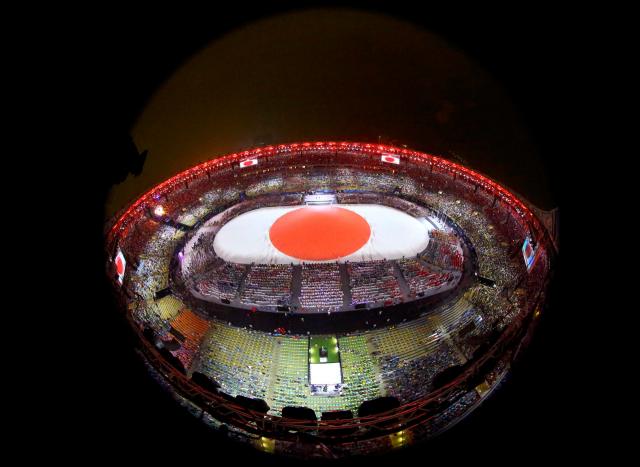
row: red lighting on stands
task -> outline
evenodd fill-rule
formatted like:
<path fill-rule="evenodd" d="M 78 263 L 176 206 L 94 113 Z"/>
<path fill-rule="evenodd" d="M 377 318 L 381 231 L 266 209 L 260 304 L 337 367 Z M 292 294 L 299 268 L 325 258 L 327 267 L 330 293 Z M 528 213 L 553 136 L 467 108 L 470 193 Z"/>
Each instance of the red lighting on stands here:
<path fill-rule="evenodd" d="M 239 163 L 241 158 L 252 156 L 258 158 L 275 155 L 279 153 L 286 154 L 301 146 L 305 152 L 308 148 L 321 148 L 325 146 L 333 146 L 337 144 L 344 148 L 348 147 L 352 150 L 360 151 L 379 159 L 383 152 L 391 152 L 408 156 L 415 160 L 445 168 L 452 172 L 468 177 L 471 181 L 480 185 L 494 194 L 499 194 L 507 204 L 511 206 L 520 216 L 529 216 L 537 226 L 538 222 L 531 211 L 517 198 L 502 186 L 480 174 L 457 164 L 435 156 L 406 149 L 382 145 L 373 145 L 369 143 L 341 142 L 305 142 L 280 145 L 276 147 L 270 146 L 227 155 L 199 164 L 168 179 L 145 193 L 128 208 L 116 222 L 110 231 L 111 235 L 126 226 L 136 212 L 141 216 L 145 203 L 151 204 L 155 196 L 163 196 L 168 189 L 192 176 L 200 174 L 213 167 L 220 168 Z"/>

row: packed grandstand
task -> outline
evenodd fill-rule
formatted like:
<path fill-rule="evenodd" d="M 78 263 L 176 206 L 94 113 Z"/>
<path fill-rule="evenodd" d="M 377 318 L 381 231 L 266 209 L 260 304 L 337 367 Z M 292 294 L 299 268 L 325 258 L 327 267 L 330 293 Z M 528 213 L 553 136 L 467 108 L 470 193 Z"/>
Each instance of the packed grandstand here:
<path fill-rule="evenodd" d="M 357 143 L 305 143 L 265 147 L 217 158 L 181 173 L 153 188 L 113 218 L 107 226 L 108 271 L 127 317 L 140 337 L 140 351 L 153 375 L 186 407 L 208 424 L 265 451 L 302 457 L 312 455 L 337 457 L 378 452 L 410 444 L 438 434 L 472 411 L 504 378 L 542 310 L 554 252 L 548 232 L 525 202 L 486 177 L 442 158 L 395 147 Z M 362 240 L 352 245 L 356 228 L 363 227 Z"/>

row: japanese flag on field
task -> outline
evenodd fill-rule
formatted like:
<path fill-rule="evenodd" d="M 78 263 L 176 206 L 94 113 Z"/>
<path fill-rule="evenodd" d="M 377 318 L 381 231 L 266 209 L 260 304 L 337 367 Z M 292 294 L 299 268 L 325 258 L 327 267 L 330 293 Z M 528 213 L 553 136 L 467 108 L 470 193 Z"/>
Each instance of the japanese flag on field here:
<path fill-rule="evenodd" d="M 396 156 L 390 155 L 382 155 L 381 157 L 381 161 L 387 163 L 389 163 L 399 165 L 400 163 L 400 158 Z"/>
<path fill-rule="evenodd" d="M 118 248 L 117 254 L 115 258 L 115 265 L 118 281 L 122 285 L 124 277 L 126 265 L 126 260 L 121 250 Z"/>
<path fill-rule="evenodd" d="M 240 168 L 244 168 L 256 165 L 258 164 L 258 159 L 249 159 L 243 161 L 239 163 Z"/>

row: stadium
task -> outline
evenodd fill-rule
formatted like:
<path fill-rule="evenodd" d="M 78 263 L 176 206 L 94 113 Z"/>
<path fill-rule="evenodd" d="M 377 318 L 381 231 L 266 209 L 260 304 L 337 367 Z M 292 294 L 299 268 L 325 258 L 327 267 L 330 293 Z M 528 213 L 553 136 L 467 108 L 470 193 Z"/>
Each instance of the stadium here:
<path fill-rule="evenodd" d="M 543 310 L 557 252 L 553 219 L 498 183 L 477 172 L 446 159 L 400 147 L 356 142 L 308 142 L 264 147 L 219 157 L 180 173 L 151 189 L 112 218 L 106 228 L 107 272 L 124 315 L 138 338 L 138 352 L 153 377 L 196 417 L 235 440 L 245 442 L 262 451 L 286 456 L 336 458 L 385 452 L 435 437 L 471 413 L 498 387 L 529 340 Z"/>

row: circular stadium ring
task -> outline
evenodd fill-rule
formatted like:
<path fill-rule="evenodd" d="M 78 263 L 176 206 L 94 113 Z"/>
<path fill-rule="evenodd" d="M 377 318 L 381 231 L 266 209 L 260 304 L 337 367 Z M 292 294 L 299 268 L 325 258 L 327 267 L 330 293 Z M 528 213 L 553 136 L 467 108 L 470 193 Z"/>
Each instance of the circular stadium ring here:
<path fill-rule="evenodd" d="M 118 304 L 136 337 L 135 346 L 150 373 L 187 410 L 231 440 L 243 442 L 264 452 L 302 459 L 314 457 L 337 459 L 383 453 L 434 438 L 473 412 L 507 378 L 522 349 L 528 345 L 545 309 L 557 251 L 557 212 L 541 212 L 490 178 L 443 158 L 399 147 L 357 142 L 306 142 L 257 148 L 212 159 L 163 181 L 126 207 L 106 225 L 107 270 Z M 337 205 L 305 205 L 305 196 L 318 191 L 335 193 Z M 396 253 L 409 248 L 410 232 L 427 237 L 412 254 Z M 300 265 L 296 262 L 337 262 L 343 264 Z M 164 216 L 155 214 L 161 200 Z M 380 249 L 384 231 L 387 250 Z"/>

